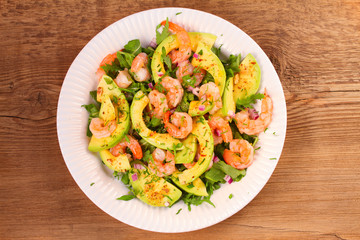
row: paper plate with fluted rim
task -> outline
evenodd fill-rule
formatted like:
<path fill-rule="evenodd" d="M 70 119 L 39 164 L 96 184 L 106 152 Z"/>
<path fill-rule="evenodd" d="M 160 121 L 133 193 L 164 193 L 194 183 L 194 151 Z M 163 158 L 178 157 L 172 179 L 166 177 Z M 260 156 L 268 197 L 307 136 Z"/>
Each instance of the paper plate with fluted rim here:
<path fill-rule="evenodd" d="M 196 10 L 180 8 L 160 8 L 137 13 L 124 18 L 107 27 L 93 38 L 81 51 L 70 66 L 62 86 L 58 104 L 57 121 L 57 128 L 60 147 L 66 164 L 75 181 L 92 202 L 105 212 L 122 222 L 141 229 L 159 232 L 183 232 L 195 230 L 207 227 L 217 223 L 236 213 L 244 207 L 260 192 L 271 176 L 281 155 L 286 133 L 286 106 L 283 90 L 278 76 L 272 64 L 261 48 L 245 33 L 237 27 L 224 19 L 208 13 Z M 266 132 L 260 134 L 258 146 L 262 146 L 255 154 L 255 161 L 248 169 L 245 177 L 239 182 L 228 184 L 223 184 L 221 188 L 215 191 L 211 198 L 216 208 L 206 203 L 199 206 L 193 206 L 189 212 L 184 202 L 178 202 L 170 208 L 160 208 L 147 205 L 137 199 L 129 201 L 118 201 L 117 198 L 128 193 L 128 189 L 120 181 L 113 177 L 112 172 L 102 164 L 98 155 L 87 151 L 89 140 L 86 136 L 88 114 L 81 105 L 90 103 L 89 92 L 96 89 L 97 83 L 95 73 L 102 59 L 108 54 L 123 48 L 128 41 L 134 39 L 140 39 L 142 46 L 147 46 L 155 36 L 155 27 L 166 18 L 182 26 L 188 31 L 211 33 L 218 36 L 215 46 L 222 46 L 222 52 L 226 55 L 241 53 L 243 57 L 250 53 L 256 58 L 261 69 L 262 77 L 259 92 L 266 90 L 273 100 L 274 107 L 272 123 Z M 179 209 L 183 210 L 177 215 Z M 229 198 L 230 193 L 233 197 Z"/>

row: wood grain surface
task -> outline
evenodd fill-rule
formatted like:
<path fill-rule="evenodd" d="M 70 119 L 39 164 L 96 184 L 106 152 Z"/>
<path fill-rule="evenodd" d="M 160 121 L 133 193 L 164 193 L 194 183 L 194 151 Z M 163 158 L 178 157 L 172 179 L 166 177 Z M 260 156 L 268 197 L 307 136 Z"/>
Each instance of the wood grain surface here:
<path fill-rule="evenodd" d="M 0 0 L 0 160 L 0 239 L 213 239 L 360 239 L 360 27 L 360 1 L 246 1 L 224 0 L 194 1 L 190 0 L 176 1 L 99 1 L 91 0 L 77 1 L 65 0 L 43 1 L 10 1 Z M 198 231 L 179 234 L 160 234 L 136 229 L 114 219 L 95 206 L 78 187 L 68 171 L 61 154 L 57 138 L 56 115 L 58 96 L 68 68 L 78 53 L 91 38 L 108 25 L 130 14 L 153 8 L 172 6 L 192 8 L 211 13 L 230 21 L 251 36 L 266 53 L 274 65 L 283 85 L 287 103 L 288 123 L 286 140 L 282 156 L 274 173 L 268 183 L 255 199 L 242 210 L 219 224 Z"/>

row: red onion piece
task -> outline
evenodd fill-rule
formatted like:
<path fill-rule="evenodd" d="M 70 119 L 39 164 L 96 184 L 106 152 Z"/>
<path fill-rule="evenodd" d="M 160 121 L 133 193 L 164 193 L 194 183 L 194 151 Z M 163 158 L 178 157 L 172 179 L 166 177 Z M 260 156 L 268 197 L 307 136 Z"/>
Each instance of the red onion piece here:
<path fill-rule="evenodd" d="M 150 83 L 148 84 L 149 88 L 153 89 L 154 87 L 152 83 Z"/>
<path fill-rule="evenodd" d="M 204 105 L 200 105 L 198 109 L 201 111 L 204 111 L 205 110 L 205 106 Z"/>
<path fill-rule="evenodd" d="M 142 170 L 140 169 L 145 169 L 145 167 L 141 164 L 137 164 L 139 163 L 133 165 L 134 170 L 135 169 L 137 169 Z"/>
<path fill-rule="evenodd" d="M 176 110 L 176 108 L 174 108 L 170 110 L 171 114 L 173 114 Z"/>
<path fill-rule="evenodd" d="M 164 75 L 164 73 L 162 72 L 157 72 L 157 75 L 160 77 Z"/>
<path fill-rule="evenodd" d="M 249 115 L 252 120 L 255 120 L 259 118 L 259 116 L 258 112 L 254 109 L 248 109 L 248 111 Z"/>
<path fill-rule="evenodd" d="M 220 137 L 221 135 L 221 131 L 219 129 L 215 129 L 214 133 L 215 133 L 216 136 Z"/>
<path fill-rule="evenodd" d="M 226 180 L 230 185 L 233 181 L 233 179 L 228 175 L 226 175 L 224 178 L 225 182 Z"/>
<path fill-rule="evenodd" d="M 220 159 L 215 155 L 214 154 L 213 162 L 216 163 L 220 161 Z"/>
<path fill-rule="evenodd" d="M 171 204 L 169 202 L 165 202 L 164 205 L 165 206 L 167 207 Z"/>
<path fill-rule="evenodd" d="M 134 173 L 131 177 L 134 182 L 138 179 L 138 177 L 136 173 Z"/>
<path fill-rule="evenodd" d="M 200 56 L 196 53 L 194 53 L 193 56 L 194 58 L 198 59 L 199 57 Z"/>
<path fill-rule="evenodd" d="M 156 42 L 156 38 L 153 38 L 149 44 L 149 46 L 155 49 L 157 46 Z"/>

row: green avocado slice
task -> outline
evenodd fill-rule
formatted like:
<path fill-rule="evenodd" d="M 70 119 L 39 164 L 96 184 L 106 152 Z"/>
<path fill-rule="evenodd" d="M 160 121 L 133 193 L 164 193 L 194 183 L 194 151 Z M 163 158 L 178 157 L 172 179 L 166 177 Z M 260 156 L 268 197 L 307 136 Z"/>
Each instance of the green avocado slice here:
<path fill-rule="evenodd" d="M 169 134 L 164 134 L 158 133 L 147 128 L 142 116 L 144 108 L 148 105 L 149 99 L 142 91 L 138 91 L 134 96 L 130 111 L 133 129 L 137 131 L 141 137 L 149 143 L 159 148 L 167 150 L 182 150 L 183 148 L 181 141 L 173 137 Z"/>
<path fill-rule="evenodd" d="M 128 159 L 126 155 L 127 154 L 121 154 L 117 157 L 111 154 L 109 150 L 101 150 L 99 153 L 101 158 L 105 165 L 111 169 L 112 170 L 119 172 L 124 172 L 130 169 L 131 167 Z"/>
<path fill-rule="evenodd" d="M 163 40 L 156 49 L 153 55 L 151 64 L 151 68 L 153 76 L 155 83 L 159 82 L 160 76 L 156 73 L 160 72 L 165 73 L 165 69 L 163 63 L 162 56 L 161 58 L 163 46 L 167 55 L 170 51 L 179 47 L 179 43 L 176 35 L 170 35 L 170 36 Z M 217 37 L 215 35 L 208 33 L 189 32 L 190 39 L 191 43 L 191 48 L 193 52 L 195 52 L 198 46 L 198 42 L 203 42 L 204 45 L 209 46 L 209 48 L 211 48 L 216 40 Z"/>
<path fill-rule="evenodd" d="M 214 148 L 214 142 L 211 130 L 205 118 L 201 116 L 202 117 L 196 117 L 193 122 L 193 129 L 192 134 L 198 139 L 200 149 L 198 162 L 191 168 L 184 171 L 178 175 L 179 180 L 181 184 L 188 184 L 192 182 L 196 179 L 206 171 L 212 159 Z"/>
<path fill-rule="evenodd" d="M 177 164 L 188 163 L 192 162 L 195 157 L 197 150 L 197 141 L 195 136 L 191 134 L 186 138 L 186 139 L 182 141 L 184 148 L 184 149 L 177 152 L 175 158 L 175 163 Z"/>
<path fill-rule="evenodd" d="M 208 195 L 205 184 L 204 183 L 200 178 L 195 179 L 193 182 L 185 185 L 180 183 L 178 176 L 180 173 L 181 172 L 176 172 L 171 175 L 171 177 L 172 181 L 179 187 L 185 191 L 192 194 L 199 196 L 208 196 Z"/>
<path fill-rule="evenodd" d="M 256 93 L 259 87 L 261 78 L 261 72 L 260 67 L 257 62 L 253 55 L 249 54 L 243 59 L 243 60 L 240 65 L 240 73 L 235 75 L 234 80 L 234 92 L 233 90 L 234 95 L 234 99 L 235 103 L 239 100 L 240 101 Z"/>
<path fill-rule="evenodd" d="M 117 86 L 114 86 L 113 90 L 111 94 L 116 94 L 114 95 L 106 95 L 112 98 L 116 98 L 116 103 L 113 103 L 115 109 L 116 115 L 115 121 L 116 119 L 117 126 L 113 133 L 109 137 L 101 138 L 97 138 L 94 136 L 92 136 L 89 144 L 88 149 L 93 152 L 96 152 L 114 147 L 124 136 L 129 130 L 130 124 L 129 105 L 124 95 L 120 89 L 116 90 Z M 104 98 L 105 100 L 105 95 Z"/>
<path fill-rule="evenodd" d="M 230 111 L 234 113 L 235 113 L 236 109 L 236 108 L 233 95 L 233 77 L 230 77 L 226 82 L 226 84 L 223 96 L 222 95 L 223 106 L 221 110 L 222 114 L 223 118 L 224 117 L 228 116 L 229 112 Z"/>
<path fill-rule="evenodd" d="M 122 93 L 120 89 L 117 85 L 113 80 L 112 78 L 106 75 L 103 75 L 97 87 L 97 101 L 98 101 L 102 103 L 105 101 L 106 96 L 110 97 L 112 99 L 114 96 L 118 98 Z"/>
<path fill-rule="evenodd" d="M 223 95 L 225 84 L 226 78 L 226 74 L 225 69 L 219 58 L 212 52 L 210 47 L 202 42 L 199 42 L 196 52 L 198 56 L 197 58 L 193 57 L 191 64 L 195 67 L 198 67 L 203 69 L 210 73 L 214 79 L 215 83 L 219 88 L 221 96 L 222 95 Z"/>
<path fill-rule="evenodd" d="M 149 205 L 159 207 L 168 207 L 172 205 L 181 197 L 182 193 L 180 190 L 170 183 L 159 177 L 154 174 L 150 173 L 148 170 L 144 170 L 132 169 L 129 174 L 129 179 L 135 195 L 139 199 Z"/>

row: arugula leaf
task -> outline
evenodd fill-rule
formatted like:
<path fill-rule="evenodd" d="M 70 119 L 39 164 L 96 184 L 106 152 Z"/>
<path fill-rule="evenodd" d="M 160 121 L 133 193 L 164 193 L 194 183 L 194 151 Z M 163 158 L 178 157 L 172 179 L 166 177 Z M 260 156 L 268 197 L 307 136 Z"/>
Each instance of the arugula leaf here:
<path fill-rule="evenodd" d="M 125 52 L 119 52 L 121 51 L 117 52 L 117 58 L 119 62 L 119 64 L 122 69 L 126 68 L 130 69 L 131 67 L 132 62 L 135 57 L 135 55 Z"/>
<path fill-rule="evenodd" d="M 146 47 L 148 48 L 142 48 L 142 52 L 145 52 L 148 56 L 150 59 L 152 57 L 155 50 L 151 47 Z"/>
<path fill-rule="evenodd" d="M 202 84 L 205 84 L 211 82 L 215 82 L 215 81 L 212 75 L 208 72 L 207 71 L 202 81 Z"/>
<path fill-rule="evenodd" d="M 92 103 L 93 104 L 84 105 L 80 106 L 83 107 L 88 111 L 89 115 L 89 117 L 94 118 L 99 117 L 99 109 L 96 105 Z"/>
<path fill-rule="evenodd" d="M 226 174 L 222 171 L 218 169 L 212 167 L 210 170 L 205 173 L 205 178 L 209 180 L 214 182 L 218 182 L 225 183 L 225 182 L 224 178 Z"/>
<path fill-rule="evenodd" d="M 171 35 L 171 32 L 169 30 L 169 26 L 168 17 L 166 20 L 166 23 L 161 33 L 157 30 L 163 25 L 159 24 L 156 28 L 156 43 L 159 44 L 166 38 Z"/>
<path fill-rule="evenodd" d="M 232 53 L 229 57 L 229 58 L 224 65 L 225 70 L 226 72 L 227 78 L 234 77 L 234 74 L 238 72 L 240 72 L 240 68 L 239 68 L 241 60 L 241 54 L 237 55 L 232 55 Z"/>
<path fill-rule="evenodd" d="M 117 75 L 119 70 L 120 72 L 121 68 L 122 67 L 120 67 L 118 59 L 114 59 L 116 60 L 111 64 L 106 64 L 103 66 L 100 67 L 105 71 L 106 75 L 107 75 L 114 79 Z"/>
<path fill-rule="evenodd" d="M 90 137 L 92 136 L 92 134 L 89 128 L 90 123 L 92 119 L 92 118 L 96 118 L 99 117 L 99 107 L 92 103 L 93 104 L 84 105 L 80 106 L 83 107 L 87 110 L 89 114 L 88 123 L 87 132 L 87 136 Z"/>
<path fill-rule="evenodd" d="M 140 40 L 139 39 L 135 39 L 130 41 L 124 46 L 124 52 L 126 52 L 136 56 L 137 55 L 141 52 L 142 48 L 140 42 Z"/>
<path fill-rule="evenodd" d="M 222 44 L 217 48 L 213 46 L 211 49 L 212 52 L 216 54 L 215 55 L 219 58 L 220 58 L 221 51 L 221 47 L 224 45 Z"/>
<path fill-rule="evenodd" d="M 129 173 L 124 173 L 122 176 L 121 180 L 125 185 L 129 185 L 130 181 L 128 174 Z"/>
<path fill-rule="evenodd" d="M 162 51 L 161 58 L 169 70 L 170 71 L 172 71 L 172 63 L 170 57 L 166 55 L 166 52 L 165 47 L 162 47 Z"/>
<path fill-rule="evenodd" d="M 238 181 L 243 177 L 246 175 L 246 170 L 239 170 L 229 165 L 222 161 L 218 161 L 220 162 L 215 163 L 212 168 L 214 168 L 223 171 L 225 174 L 230 176 L 234 181 Z"/>
<path fill-rule="evenodd" d="M 250 96 L 246 98 L 241 100 L 239 99 L 237 100 L 236 105 L 237 111 L 240 111 L 246 108 L 252 108 L 254 107 L 250 104 L 254 104 L 258 98 L 259 100 L 265 97 L 263 96 L 265 95 L 258 93 L 256 94 L 250 95 Z"/>
<path fill-rule="evenodd" d="M 97 90 L 92 90 L 94 91 L 90 91 L 90 95 L 95 102 L 100 105 L 101 103 L 97 101 Z"/>
<path fill-rule="evenodd" d="M 119 200 L 128 201 L 133 199 L 137 196 L 134 195 L 124 195 L 120 197 L 115 200 Z"/>

